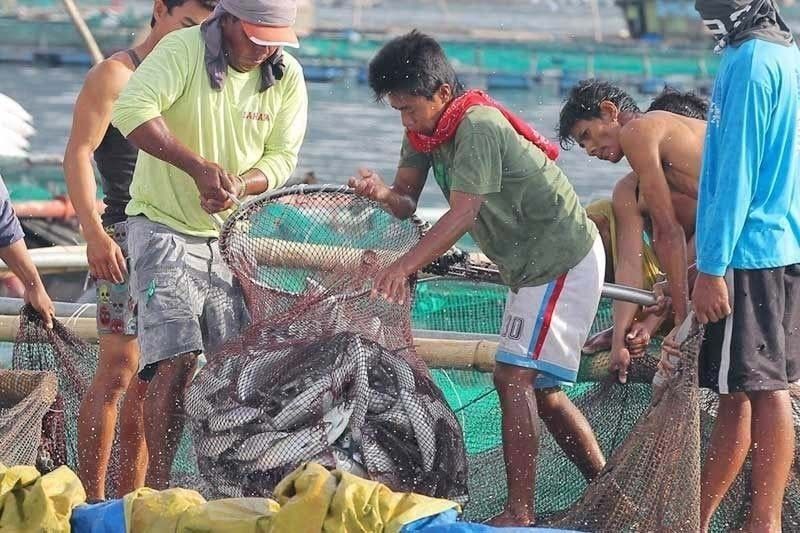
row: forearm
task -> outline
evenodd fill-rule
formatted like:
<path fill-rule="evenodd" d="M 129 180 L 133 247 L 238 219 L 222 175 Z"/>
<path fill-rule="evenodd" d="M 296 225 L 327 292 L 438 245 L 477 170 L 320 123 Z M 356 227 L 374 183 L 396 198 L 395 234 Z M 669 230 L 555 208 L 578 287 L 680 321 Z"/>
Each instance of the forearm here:
<path fill-rule="evenodd" d="M 613 305 L 613 312 L 614 326 L 612 340 L 612 346 L 619 347 L 624 346 L 625 340 L 625 336 L 633 323 L 639 307 L 633 303 L 616 300 Z M 641 288 L 644 283 L 641 264 L 636 264 L 621 258 L 617 265 L 614 278 L 615 283 L 636 288 Z"/>
<path fill-rule="evenodd" d="M 85 236 L 93 235 L 103 231 L 102 223 L 96 207 L 96 200 L 97 188 L 89 152 L 82 150 L 72 150 L 68 147 L 63 164 L 63 168 L 69 197 Z"/>
<path fill-rule="evenodd" d="M 0 257 L 14 274 L 21 280 L 26 290 L 43 284 L 38 272 L 29 254 L 23 239 L 21 239 L 6 247 L 0 248 Z"/>
<path fill-rule="evenodd" d="M 193 152 L 176 138 L 172 134 L 161 116 L 141 124 L 128 135 L 128 140 L 141 150 L 155 157 L 176 167 L 191 176 L 195 176 L 195 170 L 204 164 L 204 159 Z"/>
<path fill-rule="evenodd" d="M 667 276 L 669 283 L 676 324 L 681 324 L 688 314 L 688 290 L 685 236 L 682 228 L 677 224 L 666 230 L 655 227 L 654 248 L 659 261 Z"/>
<path fill-rule="evenodd" d="M 269 190 L 269 181 L 266 175 L 261 170 L 254 168 L 240 175 L 241 182 L 244 188 L 240 195 L 241 196 L 257 195 Z"/>
<path fill-rule="evenodd" d="M 426 266 L 439 257 L 453 246 L 474 224 L 474 214 L 468 211 L 458 212 L 450 210 L 439 219 L 422 239 L 406 254 L 400 260 L 404 272 L 408 277 Z"/>
<path fill-rule="evenodd" d="M 406 219 L 413 215 L 416 212 L 417 204 L 414 198 L 410 196 L 398 191 L 394 185 L 389 190 L 386 199 L 382 200 L 382 202 L 398 219 Z M 462 235 L 471 226 L 467 226 L 461 234 Z M 460 238 L 460 234 L 456 239 L 456 242 Z"/>
<path fill-rule="evenodd" d="M 274 189 L 282 187 L 289 178 L 296 167 L 297 161 L 297 150 L 286 148 L 267 152 L 254 166 L 249 172 L 256 171 L 262 174 L 265 183 L 261 189 L 254 193 L 262 192 L 268 189 Z M 258 189 L 261 185 L 253 184 L 254 190 Z M 299 150 L 299 144 L 296 149 Z"/>

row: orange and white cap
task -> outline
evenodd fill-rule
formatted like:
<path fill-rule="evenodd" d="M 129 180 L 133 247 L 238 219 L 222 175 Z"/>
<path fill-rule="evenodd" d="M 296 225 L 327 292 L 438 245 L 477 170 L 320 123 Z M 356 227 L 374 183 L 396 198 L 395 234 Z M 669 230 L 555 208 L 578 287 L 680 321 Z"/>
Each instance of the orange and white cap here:
<path fill-rule="evenodd" d="M 293 28 L 296 19 L 297 9 L 296 0 L 248 0 L 256 5 L 249 6 L 248 12 L 249 16 L 240 18 L 243 29 L 245 33 L 253 43 L 262 46 L 278 46 L 299 47 L 297 36 Z"/>

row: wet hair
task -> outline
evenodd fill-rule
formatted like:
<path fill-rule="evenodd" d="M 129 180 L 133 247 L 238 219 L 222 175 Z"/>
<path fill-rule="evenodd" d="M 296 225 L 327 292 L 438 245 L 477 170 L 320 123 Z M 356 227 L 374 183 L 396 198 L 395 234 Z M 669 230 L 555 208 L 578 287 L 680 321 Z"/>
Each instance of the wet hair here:
<path fill-rule="evenodd" d="M 559 123 L 557 129 L 559 142 L 562 148 L 569 149 L 575 142 L 571 135 L 572 130 L 577 122 L 581 120 L 589 120 L 601 117 L 600 104 L 604 101 L 609 101 L 615 104 L 620 111 L 631 112 L 641 112 L 633 98 L 626 92 L 620 88 L 608 82 L 595 79 L 588 79 L 580 82 L 571 89 L 560 112 Z"/>
<path fill-rule="evenodd" d="M 193 1 L 201 6 L 205 7 L 210 10 L 214 10 L 219 1 L 220 0 L 162 0 L 167 8 L 168 13 L 171 13 L 173 8 L 178 7 L 184 4 L 189 1 Z M 156 22 L 155 15 L 151 16 L 150 27 L 153 28 Z"/>
<path fill-rule="evenodd" d="M 667 111 L 673 113 L 696 119 L 706 120 L 708 109 L 708 101 L 692 92 L 681 92 L 669 86 L 665 86 L 664 90 L 654 99 L 648 108 L 646 112 L 657 110 Z"/>
<path fill-rule="evenodd" d="M 393 39 L 384 45 L 370 62 L 368 69 L 368 80 L 376 101 L 382 101 L 390 92 L 402 92 L 415 96 L 421 96 L 430 100 L 443 84 L 451 85 L 455 97 L 464 91 L 463 87 L 440 45 L 435 39 L 416 30 L 409 33 Z"/>

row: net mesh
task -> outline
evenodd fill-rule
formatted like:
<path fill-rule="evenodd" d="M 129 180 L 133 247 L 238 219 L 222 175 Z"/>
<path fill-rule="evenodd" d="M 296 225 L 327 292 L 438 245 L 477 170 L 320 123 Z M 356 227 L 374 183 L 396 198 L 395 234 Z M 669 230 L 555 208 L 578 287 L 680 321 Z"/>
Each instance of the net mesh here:
<path fill-rule="evenodd" d="M 380 481 L 394 490 L 415 492 L 462 501 L 466 499 L 467 470 L 461 428 L 443 396 L 414 350 L 410 324 L 410 302 L 401 305 L 370 297 L 371 277 L 419 242 L 419 228 L 411 222 L 398 220 L 368 200 L 340 192 L 270 196 L 246 205 L 227 221 L 220 240 L 221 253 L 243 287 L 252 323 L 243 334 L 212 355 L 187 392 L 186 407 L 192 427 L 201 474 L 211 489 L 223 496 L 269 495 L 280 480 L 303 462 L 313 460 L 330 467 L 341 467 Z"/>
<path fill-rule="evenodd" d="M 697 383 L 698 356 L 702 337 L 701 329 L 695 326 L 682 343 L 680 357 L 673 375 L 665 379 L 660 373 L 654 385 L 651 405 L 638 421 L 630 434 L 614 451 L 603 470 L 589 485 L 579 500 L 568 509 L 564 515 L 552 521 L 555 525 L 593 531 L 700 531 L 700 493 L 699 393 Z"/>
<path fill-rule="evenodd" d="M 369 235 L 390 230 L 392 220 L 379 220 L 380 214 L 360 219 L 355 208 L 336 215 L 339 224 L 363 225 L 354 234 L 362 237 L 349 247 L 362 251 L 350 255 L 349 266 L 358 265 L 346 275 L 330 257 L 330 247 L 337 245 L 330 227 L 316 227 L 323 218 L 308 218 L 314 209 L 324 211 L 326 204 L 309 194 L 283 201 L 276 211 L 298 203 L 305 206 L 299 214 L 286 212 L 281 217 L 254 224 L 260 218 L 251 214 L 249 229 L 256 229 L 255 237 L 267 239 L 261 254 L 275 253 L 274 241 L 288 241 L 282 257 L 289 258 L 279 266 L 265 266 L 264 259 L 245 260 L 243 284 L 252 297 L 249 304 L 255 315 L 269 312 L 272 320 L 255 322 L 236 340 L 225 347 L 228 357 L 210 358 L 209 368 L 216 368 L 222 380 L 225 372 L 241 372 L 243 365 L 254 362 L 275 350 L 300 347 L 278 343 L 304 331 L 285 318 L 304 305 L 308 316 L 302 328 L 312 328 L 314 341 L 302 343 L 302 352 L 293 358 L 299 368 L 310 369 L 310 379 L 322 379 L 317 366 L 337 358 L 352 345 L 362 357 L 381 361 L 375 375 L 388 375 L 384 359 L 401 358 L 413 372 L 416 386 L 419 379 L 431 385 L 429 395 L 418 392 L 418 397 L 433 404 L 436 398 L 444 399 L 461 428 L 468 472 L 467 485 L 470 501 L 465 507 L 465 520 L 481 521 L 502 510 L 506 497 L 505 470 L 501 447 L 499 402 L 489 374 L 473 370 L 433 369 L 428 372 L 408 354 L 411 339 L 393 334 L 379 338 L 387 326 L 407 330 L 409 307 L 400 308 L 396 314 L 380 300 L 371 300 L 355 289 L 375 266 L 363 251 L 390 240 Z M 625 465 L 623 447 L 641 446 L 640 452 L 651 446 L 652 438 L 646 430 L 654 418 L 653 413 L 679 400 L 662 401 L 650 409 L 651 387 L 648 383 L 616 384 L 605 379 L 608 353 L 583 357 L 578 384 L 564 391 L 584 414 L 594 430 L 606 458 L 622 457 L 609 463 Z M 22 313 L 20 339 L 15 346 L 14 368 L 53 370 L 58 375 L 62 408 L 56 407 L 44 418 L 52 436 L 60 431 L 66 446 L 61 462 L 76 467 L 76 410 L 97 364 L 97 346 L 82 342 L 60 324 L 49 334 L 34 315 Z M 504 287 L 462 280 L 438 278 L 417 281 L 410 313 L 413 328 L 491 334 L 499 331 L 506 293 Z M 537 513 L 546 520 L 557 521 L 578 501 L 586 501 L 593 493 L 585 493 L 587 485 L 577 468 L 565 456 L 547 431 L 542 431 L 537 472 Z M 207 497 L 229 493 L 259 492 L 272 482 L 265 479 L 276 472 L 259 472 L 234 492 L 225 487 L 228 474 L 218 478 L 220 487 L 210 487 L 198 474 L 197 460 L 189 439 L 184 438 L 173 468 L 173 483 L 201 490 Z M 718 510 L 711 531 L 724 531 L 741 526 L 747 510 L 750 494 L 748 462 Z M 785 531 L 800 531 L 800 487 L 796 460 L 784 501 L 783 516 Z M 704 455 L 718 408 L 716 395 L 706 390 L 699 390 L 700 453 Z M 354 333 L 347 316 L 330 311 L 346 306 L 361 307 L 374 314 L 388 313 L 392 319 Z M 349 469 L 365 468 L 361 457 L 344 447 L 346 454 L 334 449 L 347 442 L 335 440 L 331 455 L 319 452 L 316 457 Z M 238 464 L 222 462 L 214 471 L 215 459 L 206 457 L 198 429 L 193 431 L 201 468 L 216 476 L 221 466 Z M 658 341 L 652 343 L 648 357 L 636 362 L 641 381 L 653 378 Z M 694 505 L 691 485 L 697 486 L 693 477 L 672 488 L 682 506 Z M 611 324 L 611 302 L 603 300 L 591 332 L 601 331 Z M 210 382 L 215 373 L 201 369 L 188 393 L 188 400 Z M 289 368 L 282 374 L 274 369 L 264 375 L 274 389 L 291 383 Z M 680 420 L 665 417 L 674 433 L 691 432 L 691 416 Z M 349 413 L 350 418 L 339 416 L 338 422 L 352 419 L 346 391 L 333 413 Z M 792 391 L 796 430 L 800 430 L 800 402 L 797 391 Z M 308 246 L 299 249 L 293 242 L 307 242 L 313 250 L 325 252 L 308 262 Z M 239 383 L 229 379 L 220 391 L 229 398 Z M 648 530 L 635 518 L 619 530 Z M 408 226 L 407 248 L 419 238 L 414 227 Z M 412 451 L 404 450 L 411 465 L 425 464 Z M 385 391 L 374 386 L 381 381 L 368 375 L 369 393 Z M 382 399 L 397 406 L 397 398 L 389 387 Z M 314 406 L 302 423 L 306 426 L 321 412 Z M 345 303 L 330 300 L 333 294 L 346 294 Z M 198 425 L 208 427 L 211 419 L 200 416 Z M 405 421 L 396 411 L 388 410 L 393 420 Z M 260 355 L 247 350 L 255 346 L 265 346 Z M 644 502 L 654 500 L 653 492 L 644 491 Z M 109 477 L 113 477 L 116 469 L 113 452 Z M 298 234 L 302 229 L 303 241 L 284 237 Z M 644 431 L 631 432 L 640 419 Z M 635 502 L 639 510 L 647 508 L 639 497 Z M 231 240 L 221 246 L 246 246 Z M 357 380 L 353 377 L 343 388 L 349 390 Z M 265 399 L 260 397 L 259 413 L 266 408 Z M 242 219 L 235 217 L 228 224 L 241 224 Z M 340 206 L 352 201 L 339 196 Z M 328 431 L 319 430 L 327 444 Z M 634 482 L 637 473 L 626 467 Z M 604 511 L 590 516 L 606 516 L 611 513 Z M 220 450 L 224 460 L 235 460 Z M 693 457 L 686 456 L 690 464 L 698 464 Z M 408 476 L 412 483 L 423 476 Z M 223 437 L 215 445 L 225 444 Z M 224 360 L 232 361 L 226 369 Z M 290 375 L 301 375 L 301 369 Z"/>
<path fill-rule="evenodd" d="M 53 411 L 46 416 L 44 423 L 45 427 L 44 436 L 52 464 L 56 466 L 64 464 L 77 466 L 77 439 L 75 431 L 67 438 L 67 421 L 73 424 L 77 418 L 78 408 L 97 363 L 97 348 L 84 342 L 61 322 L 55 321 L 52 329 L 45 328 L 40 316 L 31 307 L 26 305 L 20 310 L 20 325 L 16 339 L 12 356 L 12 368 L 16 370 L 29 370 L 53 372 L 57 376 L 58 388 Z"/>
<path fill-rule="evenodd" d="M 0 370 L 0 462 L 6 465 L 32 465 L 39 464 L 44 470 L 49 466 L 46 451 L 42 449 L 43 420 L 53 406 L 57 392 L 57 379 L 53 373 L 29 371 Z"/>

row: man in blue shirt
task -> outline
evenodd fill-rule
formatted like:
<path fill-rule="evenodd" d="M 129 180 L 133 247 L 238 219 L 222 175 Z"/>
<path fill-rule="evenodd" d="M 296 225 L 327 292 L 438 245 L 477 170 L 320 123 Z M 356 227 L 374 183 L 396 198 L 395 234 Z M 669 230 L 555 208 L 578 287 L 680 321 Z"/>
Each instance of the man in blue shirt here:
<path fill-rule="evenodd" d="M 788 384 L 800 378 L 800 168 L 798 122 L 800 115 L 800 53 L 772 0 L 697 0 L 696 8 L 717 40 L 722 59 L 712 94 L 699 187 L 696 233 L 698 275 L 692 297 L 697 320 L 707 325 L 700 365 L 700 384 L 720 391 L 719 414 L 702 474 L 701 520 L 704 530 L 745 461 L 748 451 L 752 451 L 752 507 L 744 531 L 781 532 L 781 505 L 794 453 L 794 432 Z"/>

